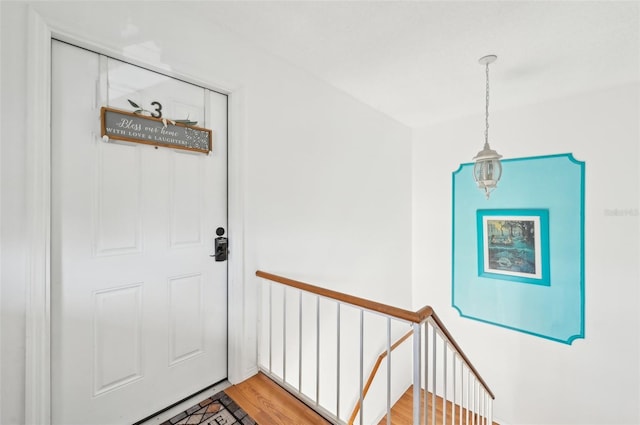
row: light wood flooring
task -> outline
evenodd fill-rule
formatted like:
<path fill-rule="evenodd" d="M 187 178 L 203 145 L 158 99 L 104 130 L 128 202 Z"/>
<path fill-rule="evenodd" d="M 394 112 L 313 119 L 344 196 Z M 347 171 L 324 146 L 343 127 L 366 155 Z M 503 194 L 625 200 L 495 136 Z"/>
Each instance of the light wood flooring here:
<path fill-rule="evenodd" d="M 398 401 L 392 408 L 391 413 L 391 425 L 403 425 L 412 424 L 413 406 L 413 386 L 410 386 Z M 467 414 L 467 410 L 462 408 L 458 405 L 455 406 L 455 416 L 453 410 L 453 403 L 447 400 L 446 407 L 446 424 L 465 425 L 489 425 L 489 419 L 483 420 L 477 416 L 474 419 L 472 414 Z M 443 424 L 443 398 L 436 396 L 436 417 L 435 424 Z M 427 401 L 428 406 L 427 419 L 427 423 L 432 424 L 433 415 L 432 404 L 432 394 L 428 392 Z M 421 395 L 420 408 L 421 414 L 420 423 L 424 425 L 424 390 L 421 390 Z M 387 420 L 386 415 L 379 423 L 379 425 L 387 425 Z M 495 421 L 492 425 L 498 425 Z M 462 412 L 462 418 L 459 416 Z"/>
<path fill-rule="evenodd" d="M 260 373 L 239 384 L 225 389 L 226 394 L 232 399 L 260 425 L 328 425 L 327 421 L 285 390 L 263 374 Z"/>
<path fill-rule="evenodd" d="M 225 392 L 260 425 L 328 425 L 327 421 L 281 387 L 263 374 L 260 373 L 237 385 L 227 388 Z M 408 425 L 412 423 L 412 387 L 410 387 L 393 407 L 391 413 L 392 425 Z M 446 424 L 452 424 L 452 420 L 455 416 L 455 425 L 484 425 L 486 424 L 467 414 L 466 410 L 456 406 L 455 415 L 452 414 L 452 402 L 448 401 L 446 407 Z M 436 397 L 436 424 L 443 424 L 443 398 Z M 428 423 L 432 424 L 432 398 L 430 393 L 428 399 Z M 424 390 L 421 397 L 421 413 L 424 406 Z M 380 421 L 379 425 L 387 425 L 386 416 Z M 492 425 L 498 425 L 495 421 Z M 459 417 L 462 411 L 462 418 Z"/>

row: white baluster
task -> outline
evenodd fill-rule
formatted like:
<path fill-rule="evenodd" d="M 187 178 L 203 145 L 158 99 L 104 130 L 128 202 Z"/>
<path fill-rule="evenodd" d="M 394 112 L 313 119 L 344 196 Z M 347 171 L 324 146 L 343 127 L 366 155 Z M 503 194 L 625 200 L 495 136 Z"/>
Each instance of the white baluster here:
<path fill-rule="evenodd" d="M 286 287 L 283 287 L 283 310 L 282 314 L 283 320 L 283 369 L 282 383 L 286 383 L 286 365 L 287 367 L 286 359 L 287 343 L 286 345 L 287 333 L 286 331 L 287 327 L 286 313 L 287 307 L 287 291 Z"/>
<path fill-rule="evenodd" d="M 443 415 L 443 425 L 446 425 L 447 419 L 447 374 L 448 376 L 447 369 L 447 350 L 448 342 L 443 338 L 443 382 L 443 409 L 442 407 Z"/>
<path fill-rule="evenodd" d="M 320 404 L 319 403 L 320 381 L 320 297 L 316 295 L 316 401 L 316 405 Z"/>
<path fill-rule="evenodd" d="M 337 360 L 336 387 L 336 415 L 339 419 L 340 415 L 340 349 L 341 335 L 340 331 L 341 327 L 341 307 L 339 302 L 336 303 L 337 309 L 337 339 L 336 343 L 337 347 L 336 352 Z"/>
<path fill-rule="evenodd" d="M 452 358 L 453 365 L 452 363 L 453 369 L 453 392 L 452 411 L 452 425 L 455 425 L 456 402 L 456 354 L 454 351 L 452 354 L 453 360 Z"/>
<path fill-rule="evenodd" d="M 424 333 L 425 349 L 424 347 L 425 358 L 424 356 L 425 374 L 425 380 L 424 403 L 424 424 L 428 425 L 428 417 L 429 419 L 428 410 L 428 404 L 429 382 L 429 354 L 429 323 L 427 320 L 424 324 L 425 328 Z"/>
<path fill-rule="evenodd" d="M 360 398 L 360 425 L 363 425 L 363 413 L 364 409 L 363 402 L 364 380 L 363 361 L 363 353 L 364 349 L 363 344 L 364 322 L 363 318 L 364 312 L 361 308 L 360 311 L 360 370 L 360 392 L 359 390 Z"/>
<path fill-rule="evenodd" d="M 391 425 L 391 319 L 387 317 L 387 425 Z"/>
<path fill-rule="evenodd" d="M 464 371 L 465 364 L 463 360 L 461 360 L 460 375 L 461 385 L 460 394 L 461 392 L 460 406 L 460 410 L 459 425 L 463 425 L 463 414 L 465 390 L 464 381 L 465 376 Z"/>
<path fill-rule="evenodd" d="M 493 425 L 493 400 L 491 397 L 489 400 L 489 424 L 492 425 Z"/>
<path fill-rule="evenodd" d="M 472 400 L 472 411 L 471 409 L 472 417 L 472 425 L 476 425 L 476 418 L 475 414 L 476 406 L 476 385 L 475 376 L 472 375 L 473 379 L 473 383 Z"/>
<path fill-rule="evenodd" d="M 488 416 L 489 418 L 488 411 L 488 395 L 485 388 L 483 386 L 484 398 L 484 411 L 485 425 L 489 424 L 488 423 Z"/>
<path fill-rule="evenodd" d="M 479 404 L 480 402 L 479 411 L 480 411 L 479 416 L 480 421 L 481 425 L 486 425 L 485 418 L 485 406 L 484 389 L 480 383 L 479 390 Z"/>
<path fill-rule="evenodd" d="M 421 329 L 420 324 L 416 323 L 412 324 L 413 330 L 413 425 L 420 425 L 420 397 L 421 375 L 420 366 L 421 368 L 421 361 L 420 356 L 421 352 L 420 348 L 421 338 Z"/>
<path fill-rule="evenodd" d="M 299 358 L 298 392 L 302 394 L 302 363 L 303 365 L 302 356 L 302 292 L 300 289 L 299 293 L 298 306 L 298 313 L 299 333 L 298 338 L 299 336 L 299 343 L 298 352 Z"/>
<path fill-rule="evenodd" d="M 469 425 L 469 413 L 471 410 L 471 394 L 473 382 L 472 384 L 471 379 L 471 370 L 467 368 L 467 421 L 467 425 Z M 471 419 L 473 420 L 473 416 Z"/>
<path fill-rule="evenodd" d="M 273 284 L 269 284 L 269 373 L 272 374 L 272 354 L 273 348 L 272 327 L 272 317 L 273 303 L 272 290 Z"/>
<path fill-rule="evenodd" d="M 437 334 L 435 325 L 432 325 L 432 379 L 432 424 L 435 425 L 436 423 L 436 400 L 437 368 L 437 349 L 436 351 Z"/>

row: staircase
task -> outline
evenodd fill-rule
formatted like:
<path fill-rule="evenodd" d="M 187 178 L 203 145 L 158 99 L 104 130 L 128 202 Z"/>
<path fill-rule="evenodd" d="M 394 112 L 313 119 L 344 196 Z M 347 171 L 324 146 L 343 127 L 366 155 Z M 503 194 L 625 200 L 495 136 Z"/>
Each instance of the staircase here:
<path fill-rule="evenodd" d="M 434 424 L 471 425 L 475 424 L 482 425 L 489 425 L 489 419 L 473 414 L 470 410 L 462 408 L 460 405 L 455 405 L 450 401 L 446 401 L 446 409 L 443 409 L 445 402 L 443 398 L 439 396 L 435 396 L 435 421 L 432 417 L 427 423 Z M 406 425 L 412 423 L 413 387 L 411 386 L 407 390 L 391 409 L 391 425 Z M 428 404 L 428 412 L 433 412 L 433 405 L 434 401 L 432 393 L 426 393 L 421 389 L 421 396 L 420 411 L 424 413 L 424 397 L 426 397 Z M 387 415 L 379 421 L 378 425 L 387 425 Z M 424 418 L 421 418 L 421 424 L 425 424 Z M 499 424 L 493 421 L 493 425 L 499 425 Z"/>
<path fill-rule="evenodd" d="M 256 275 L 264 280 L 260 288 L 258 366 L 263 373 L 332 423 L 350 425 L 397 424 L 492 425 L 492 403 L 495 396 L 430 306 L 426 306 L 414 312 L 375 302 L 264 272 L 259 270 Z"/>

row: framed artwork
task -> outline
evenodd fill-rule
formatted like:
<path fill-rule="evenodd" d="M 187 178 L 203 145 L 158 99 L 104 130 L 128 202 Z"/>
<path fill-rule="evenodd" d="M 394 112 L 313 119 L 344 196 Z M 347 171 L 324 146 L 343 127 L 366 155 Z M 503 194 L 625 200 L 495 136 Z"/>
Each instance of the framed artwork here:
<path fill-rule="evenodd" d="M 477 210 L 477 228 L 478 276 L 488 278 L 549 286 L 549 217 L 548 210 L 542 209 L 495 209 L 493 210 Z"/>

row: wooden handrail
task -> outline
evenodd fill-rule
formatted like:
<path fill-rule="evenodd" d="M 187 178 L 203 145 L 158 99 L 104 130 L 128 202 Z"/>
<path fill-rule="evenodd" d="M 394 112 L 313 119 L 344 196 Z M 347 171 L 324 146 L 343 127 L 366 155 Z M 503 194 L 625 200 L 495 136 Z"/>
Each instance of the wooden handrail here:
<path fill-rule="evenodd" d="M 388 353 L 385 349 L 378 357 L 375 364 L 370 373 L 366 383 L 363 389 L 362 398 L 363 400 L 365 398 L 376 374 L 381 363 L 387 356 Z M 390 351 L 394 350 L 407 339 L 412 336 L 413 332 L 414 331 L 410 330 L 390 347 Z M 360 402 L 359 398 L 350 417 L 347 425 L 352 425 L 361 407 Z"/>
<path fill-rule="evenodd" d="M 354 305 L 363 308 L 414 323 L 421 323 L 431 315 L 432 311 L 431 307 L 426 306 L 415 312 L 391 306 L 381 303 L 361 298 L 298 281 L 261 271 L 257 271 L 256 276 L 309 292 L 318 295 Z"/>
<path fill-rule="evenodd" d="M 342 302 L 351 304 L 355 306 L 414 323 L 422 323 L 430 317 L 450 344 L 452 345 L 485 389 L 492 399 L 496 398 L 484 380 L 455 340 L 443 323 L 430 306 L 425 306 L 414 312 L 361 298 L 335 291 L 265 272 L 258 270 L 256 276 L 321 296 L 333 299 Z"/>

